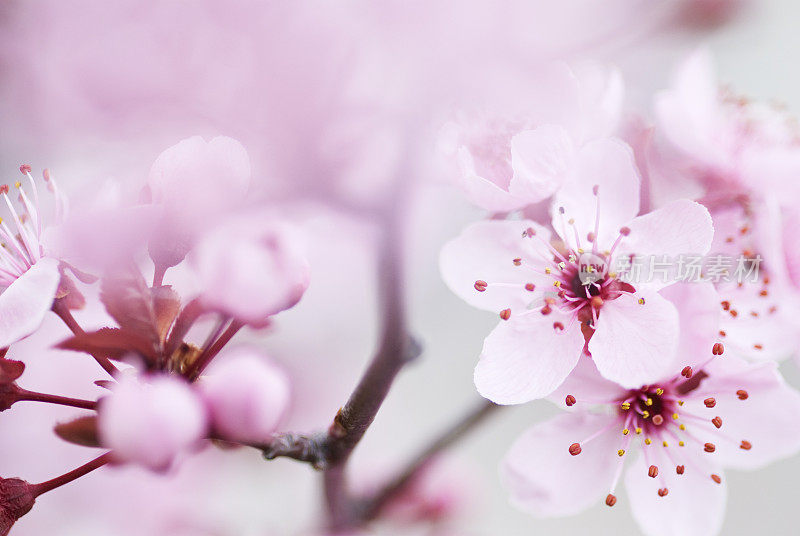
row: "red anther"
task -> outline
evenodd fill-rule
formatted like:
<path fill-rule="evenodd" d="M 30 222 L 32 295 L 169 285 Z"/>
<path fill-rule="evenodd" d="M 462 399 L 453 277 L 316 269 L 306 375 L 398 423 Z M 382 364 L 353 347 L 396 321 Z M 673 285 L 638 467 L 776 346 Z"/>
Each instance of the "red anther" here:
<path fill-rule="evenodd" d="M 719 333 L 719 334 L 721 337 L 725 337 L 726 336 L 726 332 L 724 330 L 720 330 Z"/>
<path fill-rule="evenodd" d="M 683 465 L 680 465 L 676 466 L 676 472 L 679 476 L 680 475 L 684 474 L 685 468 Z"/>
<path fill-rule="evenodd" d="M 738 316 L 738 311 L 734 310 L 730 310 L 729 313 L 732 316 L 730 317 L 734 317 L 734 318 Z"/>
<path fill-rule="evenodd" d="M 6 184 L 2 184 L 4 185 L 0 185 L 0 194 L 7 194 L 9 191 L 9 186 Z"/>
<path fill-rule="evenodd" d="M 777 310 L 777 306 L 771 306 L 768 311 L 770 314 L 774 314 Z"/>
<path fill-rule="evenodd" d="M 22 174 L 25 175 L 28 173 L 30 173 L 32 169 L 30 165 L 26 164 L 22 164 L 19 169 Z"/>
<path fill-rule="evenodd" d="M 481 280 L 477 280 L 474 284 L 474 288 L 479 292 L 483 292 L 487 289 L 488 285 L 486 281 Z"/>
<path fill-rule="evenodd" d="M 743 390 L 737 390 L 736 393 L 737 395 L 740 400 L 745 400 L 747 399 L 749 395 L 748 395 L 747 391 Z"/>
<path fill-rule="evenodd" d="M 728 311 L 729 311 L 731 306 L 729 301 L 725 300 L 726 301 L 722 301 L 721 303 L 723 310 Z"/>
<path fill-rule="evenodd" d="M 711 474 L 711 478 L 715 483 L 720 484 L 721 482 L 721 478 L 720 476 L 715 474 Z"/>
<path fill-rule="evenodd" d="M 742 440 L 740 446 L 741 449 L 744 450 L 749 450 L 752 448 L 752 444 L 748 441 L 744 440 Z"/>
<path fill-rule="evenodd" d="M 708 397 L 710 398 L 706 398 L 703 402 L 707 408 L 713 408 L 716 404 L 716 400 L 712 397 Z"/>
<path fill-rule="evenodd" d="M 740 229 L 740 233 L 743 235 L 748 233 L 749 229 L 749 227 L 745 225 L 746 226 L 741 227 Z"/>
<path fill-rule="evenodd" d="M 513 259 L 513 264 L 516 266 L 520 266 L 522 263 L 522 259 L 520 258 L 517 258 Z"/>
<path fill-rule="evenodd" d="M 722 420 L 721 417 L 717 416 L 712 419 L 711 420 L 711 421 L 717 429 L 721 428 L 722 424 Z"/>
<path fill-rule="evenodd" d="M 522 236 L 525 237 L 532 237 L 536 235 L 536 231 L 531 226 L 524 231 Z"/>
<path fill-rule="evenodd" d="M 532 292 L 535 290 L 535 285 L 532 283 L 527 283 L 525 286 L 525 290 Z"/>
<path fill-rule="evenodd" d="M 599 187 L 599 185 L 594 185 L 592 189 L 593 195 L 598 195 Z"/>
<path fill-rule="evenodd" d="M 49 182 L 51 178 L 49 169 L 47 168 L 46 167 L 43 171 L 43 177 L 45 182 Z"/>
<path fill-rule="evenodd" d="M 691 366 L 687 366 L 682 369 L 681 374 L 683 377 L 687 378 L 687 379 L 692 377 L 693 373 Z"/>
<path fill-rule="evenodd" d="M 652 420 L 653 424 L 659 426 L 663 423 L 664 419 L 663 418 L 660 414 L 657 414 L 653 416 Z"/>
<path fill-rule="evenodd" d="M 663 497 L 667 495 L 668 493 L 668 489 L 666 488 L 661 488 L 659 489 L 658 490 L 658 495 L 661 497 Z"/>
<path fill-rule="evenodd" d="M 572 395 L 570 394 L 566 396 L 565 401 L 566 405 L 569 407 L 573 406 L 576 402 L 576 398 Z"/>
<path fill-rule="evenodd" d="M 612 494 L 608 494 L 606 498 L 605 503 L 607 506 L 612 507 L 616 504 L 617 500 L 617 498 Z"/>
<path fill-rule="evenodd" d="M 763 349 L 763 345 L 761 344 L 754 344 L 754 349 L 761 350 Z"/>
<path fill-rule="evenodd" d="M 509 309 L 505 309 L 500 312 L 500 319 L 508 321 L 511 315 L 511 310 Z"/>
<path fill-rule="evenodd" d="M 706 443 L 705 442 L 704 447 L 705 452 L 710 453 L 716 452 L 715 451 L 716 447 L 715 446 L 713 443 Z"/>
<path fill-rule="evenodd" d="M 764 289 L 759 292 L 760 297 L 761 296 L 764 297 L 768 296 L 768 291 L 765 289 Z"/>
<path fill-rule="evenodd" d="M 554 322 L 553 326 L 554 330 L 556 330 L 563 331 L 565 328 L 563 323 L 556 321 L 558 322 Z"/>
<path fill-rule="evenodd" d="M 599 296 L 593 296 L 590 301 L 590 303 L 591 307 L 595 309 L 599 309 L 603 306 L 604 300 Z"/>
<path fill-rule="evenodd" d="M 552 309 L 549 304 L 543 307 L 540 312 L 541 312 L 542 315 L 549 315 L 552 311 Z"/>
<path fill-rule="evenodd" d="M 582 450 L 580 444 L 578 443 L 574 443 L 570 445 L 569 449 L 569 453 L 573 456 L 580 454 Z"/>
<path fill-rule="evenodd" d="M 649 469 L 648 470 L 648 476 L 652 478 L 655 478 L 658 474 L 658 467 L 654 465 L 650 465 Z"/>
<path fill-rule="evenodd" d="M 620 234 L 624 236 L 628 236 L 630 234 L 631 230 L 629 227 L 625 226 L 619 230 Z"/>
<path fill-rule="evenodd" d="M 589 232 L 587 235 L 587 240 L 589 243 L 593 243 L 594 242 L 596 237 L 594 233 L 595 232 Z"/>
<path fill-rule="evenodd" d="M 724 345 L 718 342 L 713 345 L 712 350 L 712 354 L 715 355 L 722 355 L 724 352 Z"/>

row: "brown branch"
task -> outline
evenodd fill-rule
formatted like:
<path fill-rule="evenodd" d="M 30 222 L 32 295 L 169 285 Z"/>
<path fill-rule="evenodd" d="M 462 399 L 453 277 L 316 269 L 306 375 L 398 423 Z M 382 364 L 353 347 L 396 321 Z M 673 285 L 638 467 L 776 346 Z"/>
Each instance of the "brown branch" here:
<path fill-rule="evenodd" d="M 447 429 L 429 445 L 417 454 L 400 472 L 372 497 L 365 500 L 359 510 L 365 523 L 379 516 L 383 508 L 406 489 L 421 473 L 436 456 L 454 444 L 483 422 L 500 407 L 489 400 L 484 400 L 455 423 Z"/>

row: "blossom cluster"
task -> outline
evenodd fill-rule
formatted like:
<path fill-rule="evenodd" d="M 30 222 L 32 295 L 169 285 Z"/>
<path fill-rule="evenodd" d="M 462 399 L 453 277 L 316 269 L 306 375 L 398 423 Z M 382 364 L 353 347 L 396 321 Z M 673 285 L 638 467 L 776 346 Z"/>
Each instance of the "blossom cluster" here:
<path fill-rule="evenodd" d="M 573 71 L 562 94 L 578 96 L 584 119 L 576 125 L 571 117 L 510 119 L 452 127 L 469 134 L 457 144 L 458 182 L 472 201 L 489 212 L 490 218 L 472 224 L 442 248 L 440 263 L 444 281 L 467 303 L 499 314 L 499 323 L 486 338 L 473 378 L 479 393 L 498 404 L 519 404 L 546 397 L 567 413 L 533 427 L 515 441 L 503 464 L 503 476 L 513 504 L 537 516 L 569 516 L 603 500 L 610 508 L 622 501 L 618 489 L 623 476 L 632 513 L 645 534 L 706 535 L 718 533 L 725 513 L 725 468 L 756 468 L 800 451 L 800 393 L 783 382 L 775 361 L 800 353 L 796 230 L 800 152 L 799 134 L 783 112 L 735 97 L 717 86 L 709 53 L 695 52 L 677 70 L 673 85 L 656 96 L 651 128 L 623 116 L 621 77 L 612 67 Z M 480 144 L 472 133 L 483 128 Z"/>

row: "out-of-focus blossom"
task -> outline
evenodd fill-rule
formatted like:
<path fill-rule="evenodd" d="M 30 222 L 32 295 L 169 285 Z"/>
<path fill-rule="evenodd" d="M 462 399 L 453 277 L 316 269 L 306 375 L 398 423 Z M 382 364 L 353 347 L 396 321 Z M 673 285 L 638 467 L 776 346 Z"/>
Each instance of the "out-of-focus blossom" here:
<path fill-rule="evenodd" d="M 639 217 L 639 179 L 629 148 L 617 140 L 603 140 L 590 143 L 578 164 L 579 173 L 559 191 L 554 200 L 553 226 L 562 242 L 551 242 L 550 231 L 531 221 L 489 221 L 473 224 L 441 251 L 441 272 L 450 289 L 475 306 L 499 312 L 503 320 L 487 338 L 474 377 L 480 394 L 502 405 L 520 403 L 545 396 L 558 386 L 571 371 L 583 352 L 591 355 L 603 376 L 631 388 L 652 381 L 665 373 L 678 341 L 678 315 L 674 306 L 658 293 L 675 279 L 641 280 L 624 261 L 631 255 L 679 255 L 691 251 L 703 256 L 709 249 L 714 234 L 710 216 L 704 206 L 684 199 Z"/>
<path fill-rule="evenodd" d="M 149 246 L 150 254 L 157 266 L 164 268 L 173 266 L 182 261 L 201 233 L 206 230 L 225 213 L 243 202 L 250 183 L 250 163 L 246 150 L 239 142 L 227 137 L 217 137 L 208 142 L 198 136 L 184 140 L 162 152 L 152 166 L 147 183 L 147 190 L 153 203 L 164 208 L 156 232 L 151 238 Z"/>
<path fill-rule="evenodd" d="M 614 135 L 622 107 L 623 85 L 619 72 L 592 64 L 584 64 L 574 71 L 561 63 L 538 70 L 537 85 L 529 96 L 529 107 L 516 115 L 516 120 L 466 120 L 448 124 L 443 131 L 441 145 L 442 153 L 458 163 L 458 183 L 472 203 L 491 211 L 514 210 L 540 201 L 552 195 L 579 166 L 582 148 L 590 141 Z"/>
<path fill-rule="evenodd" d="M 157 471 L 168 469 L 177 455 L 195 445 L 203 436 L 206 431 L 207 418 L 202 402 L 185 381 L 168 376 L 158 376 L 150 378 L 139 378 L 131 375 L 123 378 L 114 386 L 112 394 L 103 401 L 99 413 L 98 425 L 101 443 L 112 450 L 117 461 L 136 463 Z"/>
<path fill-rule="evenodd" d="M 198 384 L 201 395 L 207 406 L 212 430 L 222 438 L 243 442 L 265 442 L 276 429 L 284 415 L 289 403 L 290 393 L 289 381 L 285 373 L 261 353 L 252 348 L 238 348 L 225 353 L 218 357 Z"/>
<path fill-rule="evenodd" d="M 39 193 L 28 166 L 21 166 L 21 170 L 29 182 L 32 196 L 28 196 L 20 181 L 13 185 L 18 193 L 18 204 L 11 199 L 11 188 L 7 185 L 0 186 L 0 194 L 8 210 L 10 225 L 0 218 L 0 313 L 0 348 L 8 347 L 12 343 L 30 334 L 40 326 L 45 315 L 51 308 L 61 281 L 58 260 L 49 256 L 42 245 L 42 234 L 45 227 L 39 203 Z M 56 216 L 60 219 L 63 213 L 63 200 L 56 194 Z M 46 171 L 45 178 L 53 192 L 57 192 Z"/>
<path fill-rule="evenodd" d="M 725 482 L 722 467 L 755 469 L 800 450 L 800 394 L 785 384 L 773 363 L 750 365 L 729 355 L 710 362 L 698 352 L 694 354 L 695 362 L 676 375 L 638 388 L 627 390 L 600 377 L 590 360 L 585 358 L 558 394 L 570 393 L 575 411 L 535 426 L 518 439 L 505 459 L 504 472 L 512 500 L 518 507 L 542 517 L 570 515 L 582 511 L 605 497 L 606 505 L 613 506 L 619 500 L 615 494 L 627 458 L 637 449 L 642 453 L 628 465 L 625 482 L 632 513 L 646 535 L 704 536 L 719 533 L 725 509 Z"/>
<path fill-rule="evenodd" d="M 292 226 L 267 216 L 255 214 L 244 214 L 226 221 L 207 234 L 196 247 L 190 259 L 200 285 L 202 302 L 208 308 L 253 325 L 263 325 L 268 317 L 293 306 L 300 300 L 309 283 L 309 267 L 303 251 L 303 239 Z"/>

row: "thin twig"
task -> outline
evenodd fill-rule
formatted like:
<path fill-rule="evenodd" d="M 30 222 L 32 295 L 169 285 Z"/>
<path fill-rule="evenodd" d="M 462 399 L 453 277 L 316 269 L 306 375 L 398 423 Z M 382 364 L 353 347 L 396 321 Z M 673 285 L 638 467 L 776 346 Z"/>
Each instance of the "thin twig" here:
<path fill-rule="evenodd" d="M 82 335 L 86 333 L 77 321 L 76 321 L 68 307 L 60 300 L 56 300 L 51 308 L 56 314 L 75 335 Z M 97 353 L 92 352 L 88 352 L 108 374 L 114 378 L 119 371 L 116 366 L 107 357 Z"/>

